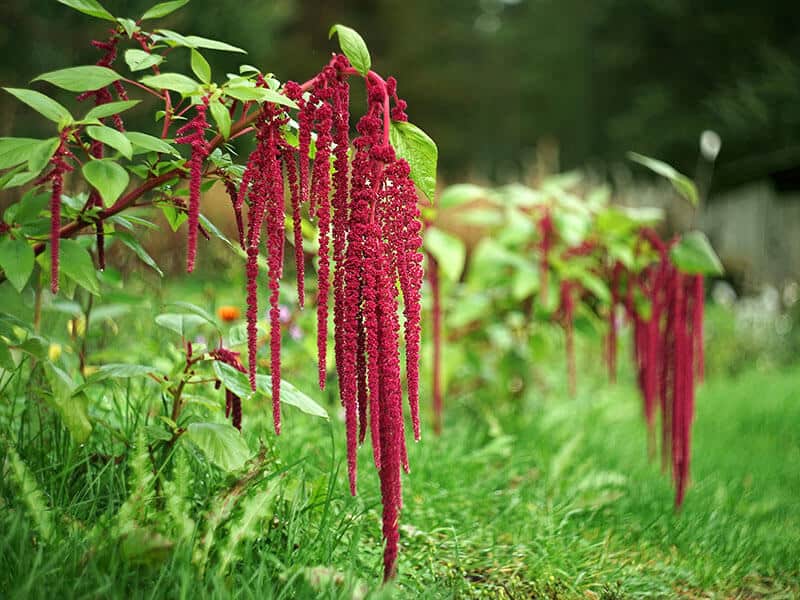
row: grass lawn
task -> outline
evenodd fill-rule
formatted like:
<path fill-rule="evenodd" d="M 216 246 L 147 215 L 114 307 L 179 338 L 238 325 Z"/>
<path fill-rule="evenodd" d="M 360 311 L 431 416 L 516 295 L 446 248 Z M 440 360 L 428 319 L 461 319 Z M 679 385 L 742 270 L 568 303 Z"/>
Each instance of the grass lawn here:
<path fill-rule="evenodd" d="M 610 598 L 647 597 L 794 598 L 800 592 L 800 368 L 768 372 L 749 371 L 731 379 L 709 380 L 698 393 L 691 486 L 682 513 L 673 513 L 670 481 L 648 457 L 638 397 L 629 379 L 614 387 L 586 375 L 574 400 L 552 393 L 525 406 L 475 392 L 467 397 L 447 397 L 445 432 L 438 440 L 427 430 L 421 443 L 409 448 L 412 474 L 406 477 L 398 581 L 380 589 L 381 555 L 378 486 L 368 447 L 361 448 L 359 496 L 350 499 L 343 462 L 344 432 L 335 404 L 299 380 L 295 382 L 327 407 L 333 418 L 328 423 L 287 409 L 283 435 L 276 441 L 269 431 L 271 418 L 265 407 L 247 407 L 244 432 L 254 450 L 262 437 L 268 444 L 255 487 L 238 497 L 245 484 L 201 465 L 187 481 L 188 496 L 176 511 L 168 499 L 153 500 L 149 521 L 191 519 L 190 525 L 220 518 L 220 543 L 212 548 L 202 575 L 191 559 L 203 534 L 199 526 L 180 544 L 144 529 L 133 551 L 129 541 L 114 539 L 115 516 L 137 490 L 129 475 L 135 458 L 102 457 L 88 445 L 76 447 L 51 415 L 39 413 L 27 421 L 48 423 L 52 429 L 9 428 L 0 435 L 0 457 L 6 464 L 0 487 L 0 598 L 363 598 Z M 38 518 L 10 476 L 8 444 L 16 444 L 45 506 Z M 145 383 L 118 399 L 134 407 Z M 236 524 L 218 510 L 238 500 Z M 133 409 L 121 427 L 132 436 L 138 422 Z M 42 533 L 42 517 L 55 529 L 48 543 Z"/>

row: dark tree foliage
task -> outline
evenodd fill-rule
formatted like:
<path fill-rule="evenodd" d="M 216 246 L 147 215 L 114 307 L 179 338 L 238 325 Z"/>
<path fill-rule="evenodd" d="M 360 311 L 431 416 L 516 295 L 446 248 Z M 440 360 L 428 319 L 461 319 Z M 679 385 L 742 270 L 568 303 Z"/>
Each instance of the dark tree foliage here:
<path fill-rule="evenodd" d="M 795 167 L 800 163 L 800 39 L 793 3 L 770 0 L 758 3 L 730 0 L 699 3 L 688 0 L 599 0 L 589 3 L 578 0 L 444 0 L 436 3 L 423 0 L 323 0 L 242 1 L 234 12 L 226 3 L 192 0 L 191 8 L 173 16 L 167 25 L 224 39 L 236 39 L 251 51 L 250 62 L 266 68 L 279 57 L 286 72 L 299 79 L 310 74 L 329 51 L 324 37 L 331 22 L 346 22 L 371 33 L 373 52 L 378 63 L 391 61 L 393 72 L 403 81 L 414 116 L 439 143 L 442 174 L 450 180 L 476 174 L 502 180 L 519 177 L 535 160 L 538 140 L 558 140 L 561 168 L 620 161 L 628 149 L 663 158 L 689 174 L 695 170 L 700 132 L 710 128 L 722 135 L 723 149 L 718 162 L 716 185 L 725 186 Z M 32 14 L 24 0 L 11 0 L 0 5 L 0 50 L 6 58 L 0 68 L 4 82 L 23 84 L 23 73 L 38 72 L 58 64 L 93 62 L 88 50 L 81 49 L 79 16 L 66 19 L 54 1 Z M 150 3 L 137 0 L 115 0 L 119 12 L 134 13 Z M 15 52 L 23 39 L 38 39 L 38 52 L 20 56 Z M 25 111 L 8 112 L 11 100 L 3 98 L 1 109 L 14 120 L 26 117 Z M 213 68 L 225 68 L 224 55 Z M 12 133 L 7 119 L 4 134 Z M 62 49 L 73 45 L 71 56 Z"/>

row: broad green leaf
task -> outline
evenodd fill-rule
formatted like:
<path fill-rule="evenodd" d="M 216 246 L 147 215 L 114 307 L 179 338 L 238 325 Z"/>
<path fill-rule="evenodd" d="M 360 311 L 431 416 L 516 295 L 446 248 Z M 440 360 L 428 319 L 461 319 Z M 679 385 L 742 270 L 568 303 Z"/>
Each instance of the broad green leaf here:
<path fill-rule="evenodd" d="M 141 29 L 134 20 L 127 18 L 117 18 L 117 22 L 122 26 L 129 38 L 133 38 L 134 34 Z"/>
<path fill-rule="evenodd" d="M 230 365 L 215 360 L 213 363 L 213 369 L 216 376 L 222 383 L 225 388 L 237 396 L 245 400 L 250 398 L 253 393 L 250 387 L 248 375 L 239 371 Z"/>
<path fill-rule="evenodd" d="M 218 127 L 224 139 L 226 139 L 230 136 L 231 120 L 230 114 L 228 108 L 223 105 L 219 100 L 215 100 L 210 103 L 210 109 L 212 116 Z"/>
<path fill-rule="evenodd" d="M 113 235 L 134 252 L 140 260 L 153 269 L 163 278 L 164 274 L 154 259 L 149 255 L 136 238 L 127 232 L 118 230 Z"/>
<path fill-rule="evenodd" d="M 217 226 L 209 219 L 201 213 L 199 217 L 200 224 L 210 233 L 222 241 L 229 246 L 233 246 L 231 242 Z"/>
<path fill-rule="evenodd" d="M 720 260 L 705 234 L 699 231 L 692 231 L 682 235 L 680 241 L 670 249 L 670 258 L 679 270 L 688 274 L 699 274 L 717 276 L 724 274 L 724 269 Z"/>
<path fill-rule="evenodd" d="M 91 433 L 92 427 L 88 417 L 88 401 L 84 394 L 72 395 L 76 387 L 71 377 L 64 371 L 49 362 L 44 362 L 45 373 L 53 395 L 49 400 L 59 415 L 75 441 L 79 443 L 85 442 Z"/>
<path fill-rule="evenodd" d="M 116 21 L 115 17 L 110 13 L 96 0 L 59 0 L 57 1 L 80 12 L 94 17 L 111 21 Z"/>
<path fill-rule="evenodd" d="M 45 168 L 59 146 L 61 141 L 57 138 L 50 138 L 41 142 L 37 147 L 33 149 L 28 159 L 28 168 L 30 172 L 38 174 Z"/>
<path fill-rule="evenodd" d="M 361 74 L 366 77 L 371 67 L 371 58 L 366 44 L 361 36 L 353 29 L 340 24 L 334 24 L 329 31 L 329 38 L 332 38 L 334 34 L 338 34 L 339 43 L 343 53 L 348 59 L 353 67 Z"/>
<path fill-rule="evenodd" d="M 151 135 L 139 132 L 128 131 L 124 134 L 134 146 L 134 154 L 138 154 L 142 152 L 155 152 L 180 156 L 179 152 L 165 140 Z"/>
<path fill-rule="evenodd" d="M 678 193 L 686 199 L 693 205 L 697 205 L 699 200 L 698 191 L 693 181 L 685 175 L 679 172 L 667 163 L 633 152 L 628 152 L 629 159 L 642 165 L 659 175 L 669 180 Z"/>
<path fill-rule="evenodd" d="M 293 406 L 306 414 L 327 419 L 328 415 L 325 409 L 305 394 L 301 392 L 287 381 L 281 379 L 281 403 Z M 241 398 L 248 399 L 253 393 L 250 388 L 248 376 L 227 364 L 215 361 L 213 365 L 214 372 L 226 388 Z M 272 397 L 271 379 L 267 376 L 258 374 L 256 378 L 256 393 L 269 399 Z"/>
<path fill-rule="evenodd" d="M 205 58 L 195 49 L 191 49 L 191 60 L 190 62 L 192 70 L 201 82 L 207 84 L 211 82 L 211 67 Z"/>
<path fill-rule="evenodd" d="M 90 126 L 86 128 L 86 133 L 93 139 L 103 143 L 118 151 L 129 160 L 132 156 L 133 148 L 128 138 L 122 133 L 112 128 L 105 126 Z"/>
<path fill-rule="evenodd" d="M 97 189 L 101 196 L 106 207 L 110 206 L 121 196 L 128 184 L 130 176 L 126 170 L 115 161 L 108 159 L 92 160 L 85 163 L 82 169 L 83 175 L 87 182 Z"/>
<path fill-rule="evenodd" d="M 39 172 L 33 172 L 25 171 L 19 172 L 22 167 L 20 166 L 0 178 L 0 189 L 9 189 L 27 184 L 38 176 Z"/>
<path fill-rule="evenodd" d="M 67 68 L 42 74 L 31 81 L 45 81 L 65 90 L 76 92 L 81 92 L 97 90 L 107 86 L 121 78 L 115 71 L 107 67 L 92 65 Z"/>
<path fill-rule="evenodd" d="M 69 239 L 62 239 L 60 243 L 60 268 L 64 275 L 94 295 L 100 295 L 100 290 L 97 275 L 91 256 L 86 248 L 85 248 L 77 241 Z"/>
<path fill-rule="evenodd" d="M 172 331 L 184 338 L 188 337 L 199 327 L 206 324 L 206 320 L 198 315 L 191 314 L 169 313 L 164 313 L 155 317 L 156 324 Z"/>
<path fill-rule="evenodd" d="M 224 93 L 228 96 L 245 102 L 250 101 L 256 101 L 260 103 L 267 102 L 286 106 L 295 109 L 299 108 L 295 102 L 277 91 L 262 87 L 238 86 L 224 87 Z"/>
<path fill-rule="evenodd" d="M 23 239 L 13 239 L 6 237 L 0 241 L 0 266 L 8 279 L 15 289 L 19 292 L 24 288 L 33 270 L 35 257 L 33 250 L 29 244 Z"/>
<path fill-rule="evenodd" d="M 180 210 L 171 203 L 163 203 L 159 205 L 169 225 L 173 232 L 177 232 L 180 227 L 188 218 L 186 211 Z"/>
<path fill-rule="evenodd" d="M 162 73 L 156 75 L 146 76 L 141 79 L 141 83 L 150 87 L 178 92 L 184 95 L 190 95 L 199 90 L 200 86 L 198 82 L 187 76 L 177 73 Z"/>
<path fill-rule="evenodd" d="M 186 36 L 170 30 L 164 29 L 158 29 L 155 33 L 166 41 L 172 46 L 179 46 L 191 48 L 200 48 L 241 53 L 247 54 L 245 50 L 220 41 L 210 39 L 192 35 Z"/>
<path fill-rule="evenodd" d="M 25 138 L 4 137 L 0 139 L 0 169 L 4 169 L 12 167 L 22 163 L 28 162 L 31 157 L 35 155 L 39 147 L 49 140 L 44 140 Z"/>
<path fill-rule="evenodd" d="M 436 227 L 429 227 L 425 232 L 423 245 L 427 252 L 433 256 L 437 263 L 439 270 L 447 280 L 454 282 L 459 280 L 463 271 L 466 257 L 466 246 L 462 240 Z"/>
<path fill-rule="evenodd" d="M 327 411 L 312 399 L 285 380 L 281 380 L 280 389 L 281 399 L 281 403 L 290 405 L 309 415 L 327 419 L 329 418 Z M 257 375 L 257 386 L 266 392 L 268 390 L 267 396 L 271 399 L 271 384 L 268 388 L 269 377 L 262 375 Z"/>
<path fill-rule="evenodd" d="M 125 101 L 119 101 L 98 105 L 88 111 L 83 120 L 102 119 L 125 111 L 135 106 L 141 102 L 140 100 L 129 100 Z"/>
<path fill-rule="evenodd" d="M 241 434 L 231 424 L 209 423 L 190 423 L 183 437 L 184 437 L 196 445 L 206 456 L 212 462 L 225 471 L 233 472 L 242 468 L 251 457 L 251 453 Z"/>
<path fill-rule="evenodd" d="M 59 124 L 72 122 L 73 118 L 67 109 L 56 101 L 41 93 L 33 90 L 13 88 L 2 88 L 6 91 L 41 114 L 48 119 Z"/>
<path fill-rule="evenodd" d="M 390 141 L 398 157 L 406 160 L 410 166 L 410 176 L 417 186 L 433 204 L 435 200 L 436 180 L 436 174 L 438 155 L 438 148 L 432 139 L 423 131 L 411 123 L 407 122 L 392 122 L 390 129 Z"/>
<path fill-rule="evenodd" d="M 130 70 L 134 72 L 144 70 L 163 63 L 164 57 L 158 54 L 149 53 L 140 49 L 127 49 L 124 55 L 124 59 Z"/>
<path fill-rule="evenodd" d="M 187 4 L 190 0 L 173 0 L 171 1 L 163 2 L 155 5 L 149 9 L 142 15 L 141 20 L 161 18 L 170 14 L 176 10 Z"/>
<path fill-rule="evenodd" d="M 171 302 L 166 305 L 167 308 L 172 309 L 176 307 L 184 310 L 200 317 L 213 327 L 218 327 L 215 318 L 207 311 L 198 305 L 184 301 L 174 301 L 176 302 Z"/>
<path fill-rule="evenodd" d="M 476 185 L 475 184 L 457 184 L 449 186 L 441 193 L 437 204 L 438 208 L 443 209 L 454 207 L 477 200 L 485 198 L 490 195 L 490 191 L 483 187 Z"/>

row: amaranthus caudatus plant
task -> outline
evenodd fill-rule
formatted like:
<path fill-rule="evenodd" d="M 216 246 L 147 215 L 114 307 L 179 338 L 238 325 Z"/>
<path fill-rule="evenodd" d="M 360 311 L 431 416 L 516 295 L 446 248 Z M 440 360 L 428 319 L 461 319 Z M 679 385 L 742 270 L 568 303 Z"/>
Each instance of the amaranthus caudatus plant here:
<path fill-rule="evenodd" d="M 173 225 L 187 224 L 186 271 L 195 270 L 201 237 L 220 233 L 201 213 L 201 192 L 216 181 L 227 189 L 238 230 L 238 252 L 246 258 L 248 351 L 246 367 L 235 355 L 218 351 L 217 360 L 248 374 L 251 387 L 256 390 L 259 300 L 257 283 L 264 264 L 269 291 L 270 373 L 275 433 L 280 433 L 281 359 L 280 284 L 284 270 L 287 220 L 294 249 L 299 305 L 305 304 L 302 220 L 316 223 L 319 241 L 316 308 L 318 316 L 319 384 L 326 386 L 329 299 L 332 295 L 335 364 L 346 421 L 348 468 L 351 493 L 356 494 L 356 450 L 369 431 L 383 499 L 384 576 L 394 575 L 398 544 L 398 515 L 402 504 L 400 470 L 409 470 L 405 442 L 400 351 L 405 346 L 406 386 L 414 438 L 419 440 L 418 371 L 420 336 L 420 293 L 423 277 L 417 187 L 430 197 L 434 194 L 437 147 L 423 131 L 407 121 L 406 103 L 398 96 L 397 81 L 371 70 L 371 58 L 363 39 L 352 29 L 336 24 L 329 33 L 338 35 L 343 54 L 334 54 L 320 72 L 303 83 L 282 82 L 248 64 L 216 84 L 204 51 L 245 52 L 227 43 L 163 29 L 144 30 L 145 24 L 186 4 L 188 0 L 158 3 L 137 19 L 117 18 L 95 0 L 58 0 L 62 3 L 111 25 L 93 44 L 99 53 L 96 64 L 53 71 L 33 79 L 77 94 L 76 102 L 93 104 L 81 118 L 40 90 L 3 88 L 56 125 L 56 136 L 47 139 L 9 138 L 0 139 L 1 185 L 6 189 L 32 183 L 34 188 L 7 217 L 0 254 L 3 275 L 20 291 L 28 282 L 36 260 L 49 269 L 51 292 L 80 285 L 95 294 L 97 288 L 92 259 L 103 269 L 107 241 L 119 239 L 150 265 L 152 261 L 129 231 L 137 221 L 125 212 L 134 207 L 156 205 Z M 49 193 L 49 236 L 14 218 L 39 196 L 39 189 Z M 157 105 L 155 135 L 127 129 L 124 112 L 138 110 L 142 99 Z M 367 96 L 367 111 L 357 119 L 356 136 L 351 140 L 350 80 L 362 79 Z M 255 147 L 243 165 L 235 163 L 234 139 L 254 137 Z M 227 408 L 237 427 L 241 426 L 240 397 L 229 389 Z M 189 56 L 192 76 L 170 70 L 169 62 L 181 54 Z M 72 239 L 94 229 L 94 247 Z M 130 73 L 118 71 L 121 56 Z M 67 185 L 79 192 L 72 197 L 64 193 Z"/>
<path fill-rule="evenodd" d="M 536 190 L 517 184 L 492 190 L 462 183 L 444 190 L 435 209 L 425 209 L 430 222 L 425 233 L 425 248 L 430 260 L 428 271 L 433 297 L 434 348 L 433 389 L 441 389 L 442 303 L 449 308 L 446 320 L 450 339 L 467 336 L 494 345 L 505 339 L 508 351 L 517 353 L 545 329 L 562 328 L 568 388 L 573 395 L 576 391 L 575 337 L 578 330 L 603 332 L 604 356 L 612 382 L 617 370 L 617 342 L 622 322 L 631 323 L 634 367 L 642 396 L 648 429 L 653 431 L 657 409 L 661 414 L 663 456 L 674 474 L 677 507 L 682 504 L 688 480 L 691 426 L 696 382 L 702 378 L 704 276 L 722 274 L 719 260 L 702 232 L 688 232 L 664 241 L 656 230 L 663 216 L 659 210 L 628 208 L 611 203 L 607 187 L 588 184 L 574 173 L 548 178 Z M 452 208 L 449 225 L 457 230 L 477 215 L 482 223 L 494 223 L 488 234 L 472 249 L 465 274 L 461 275 L 466 253 L 465 243 L 445 229 L 449 222 L 436 219 L 436 209 Z M 692 201 L 694 184 L 663 163 L 636 155 L 636 160 L 665 175 Z M 457 296 L 445 302 L 437 300 L 442 288 Z M 440 413 L 440 400 L 434 397 L 434 414 Z M 527 327 L 519 327 L 522 314 L 527 315 Z M 512 379 L 518 375 L 507 372 L 500 377 Z M 491 314 L 491 323 L 479 321 Z"/>

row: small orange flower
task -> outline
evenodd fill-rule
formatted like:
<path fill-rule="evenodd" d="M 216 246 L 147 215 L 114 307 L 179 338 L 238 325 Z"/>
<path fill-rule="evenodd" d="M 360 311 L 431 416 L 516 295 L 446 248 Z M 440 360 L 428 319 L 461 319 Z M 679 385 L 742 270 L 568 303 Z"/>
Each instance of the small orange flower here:
<path fill-rule="evenodd" d="M 225 305 L 218 308 L 217 314 L 220 319 L 225 322 L 231 322 L 239 319 L 241 315 L 239 308 L 235 306 Z"/>

